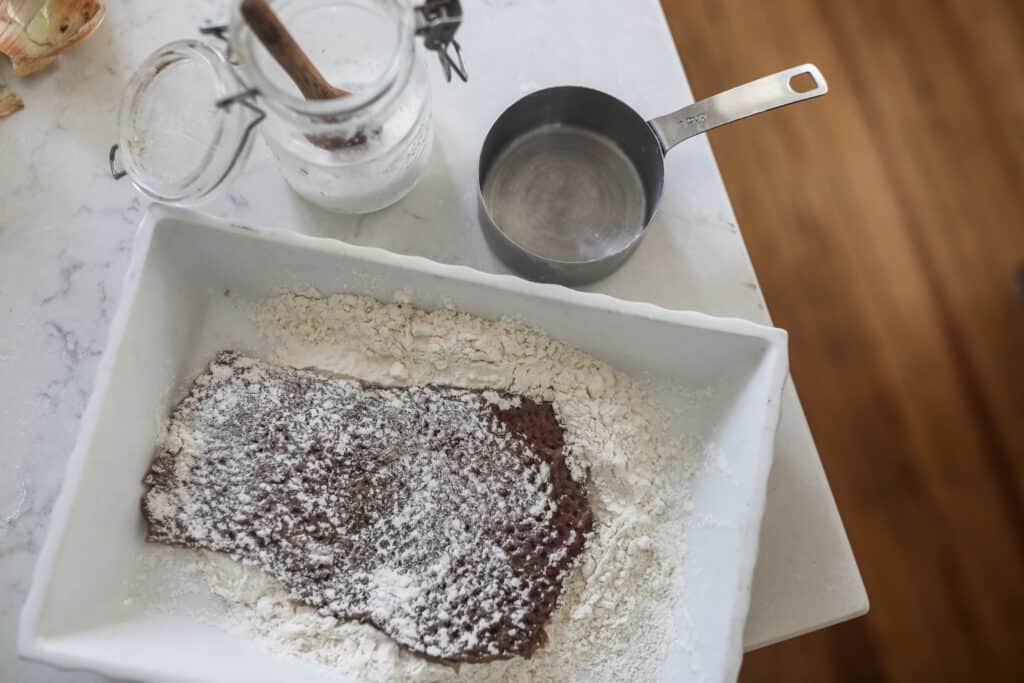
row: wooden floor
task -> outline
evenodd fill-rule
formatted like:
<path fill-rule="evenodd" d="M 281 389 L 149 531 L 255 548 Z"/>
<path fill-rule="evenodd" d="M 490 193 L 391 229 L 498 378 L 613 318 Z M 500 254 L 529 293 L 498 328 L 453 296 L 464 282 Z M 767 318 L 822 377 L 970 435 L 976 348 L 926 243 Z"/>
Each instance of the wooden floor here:
<path fill-rule="evenodd" d="M 696 98 L 788 66 L 814 61 L 828 78 L 831 91 L 826 97 L 712 133 L 712 143 L 776 324 L 789 330 L 794 375 L 872 601 L 868 617 L 747 655 L 741 681 L 1024 681 L 1024 1 L 1013 0 L 662 0 Z"/>

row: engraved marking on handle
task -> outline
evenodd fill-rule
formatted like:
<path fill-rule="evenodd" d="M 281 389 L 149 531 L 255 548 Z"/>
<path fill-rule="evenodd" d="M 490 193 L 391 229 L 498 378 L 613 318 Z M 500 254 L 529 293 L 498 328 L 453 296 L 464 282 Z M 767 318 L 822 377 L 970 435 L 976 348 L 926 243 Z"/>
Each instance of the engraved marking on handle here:
<path fill-rule="evenodd" d="M 698 125 L 702 125 L 706 122 L 707 118 L 707 114 L 703 112 L 695 114 L 693 114 L 685 117 L 684 124 L 689 126 Z"/>

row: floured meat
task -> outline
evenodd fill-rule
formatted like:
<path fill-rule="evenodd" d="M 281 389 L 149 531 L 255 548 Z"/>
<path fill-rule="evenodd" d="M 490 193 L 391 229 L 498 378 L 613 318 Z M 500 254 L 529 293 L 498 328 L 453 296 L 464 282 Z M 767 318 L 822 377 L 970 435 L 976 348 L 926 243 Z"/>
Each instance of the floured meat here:
<path fill-rule="evenodd" d="M 543 641 L 543 630 L 593 521 L 584 489 L 571 478 L 565 462 L 563 433 L 551 405 L 504 393 L 433 386 L 383 388 L 306 370 L 280 367 L 226 350 L 196 379 L 187 397 L 174 409 L 164 442 L 144 480 L 147 488 L 142 505 L 151 541 L 224 552 L 241 561 L 258 565 L 281 582 L 294 599 L 340 619 L 370 623 L 411 651 L 436 660 L 477 662 L 532 653 Z"/>

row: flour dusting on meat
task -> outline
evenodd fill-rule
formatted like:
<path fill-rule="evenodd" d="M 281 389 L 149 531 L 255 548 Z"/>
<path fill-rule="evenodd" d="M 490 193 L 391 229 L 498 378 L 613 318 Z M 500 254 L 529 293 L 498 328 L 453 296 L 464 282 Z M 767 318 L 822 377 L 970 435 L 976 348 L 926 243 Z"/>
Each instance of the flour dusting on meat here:
<path fill-rule="evenodd" d="M 164 447 L 151 464 L 143 508 L 149 522 L 149 540 L 229 553 L 233 558 L 261 567 L 283 584 L 291 598 L 317 609 L 321 615 L 373 624 L 411 652 L 446 661 L 482 661 L 532 653 L 544 639 L 544 628 L 593 521 L 582 485 L 572 480 L 565 462 L 563 434 L 550 404 L 491 390 L 477 391 L 429 385 L 398 388 L 374 386 L 321 373 L 278 366 L 228 351 L 220 353 L 173 413 Z"/>

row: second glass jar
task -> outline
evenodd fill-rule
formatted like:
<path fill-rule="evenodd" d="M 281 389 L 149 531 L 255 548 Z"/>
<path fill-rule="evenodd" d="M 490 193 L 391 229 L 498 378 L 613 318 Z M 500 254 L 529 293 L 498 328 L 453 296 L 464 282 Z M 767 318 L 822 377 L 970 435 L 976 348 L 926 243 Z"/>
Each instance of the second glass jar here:
<path fill-rule="evenodd" d="M 326 100 L 307 100 L 243 21 L 237 8 L 232 16 L 230 42 L 245 82 L 258 89 L 269 116 L 260 127 L 286 180 L 299 195 L 329 210 L 341 213 L 365 213 L 379 210 L 401 199 L 413 188 L 427 163 L 432 143 L 430 85 L 421 60 L 417 59 L 413 5 L 402 0 L 279 0 L 271 6 L 331 85 L 350 92 L 350 96 Z"/>

